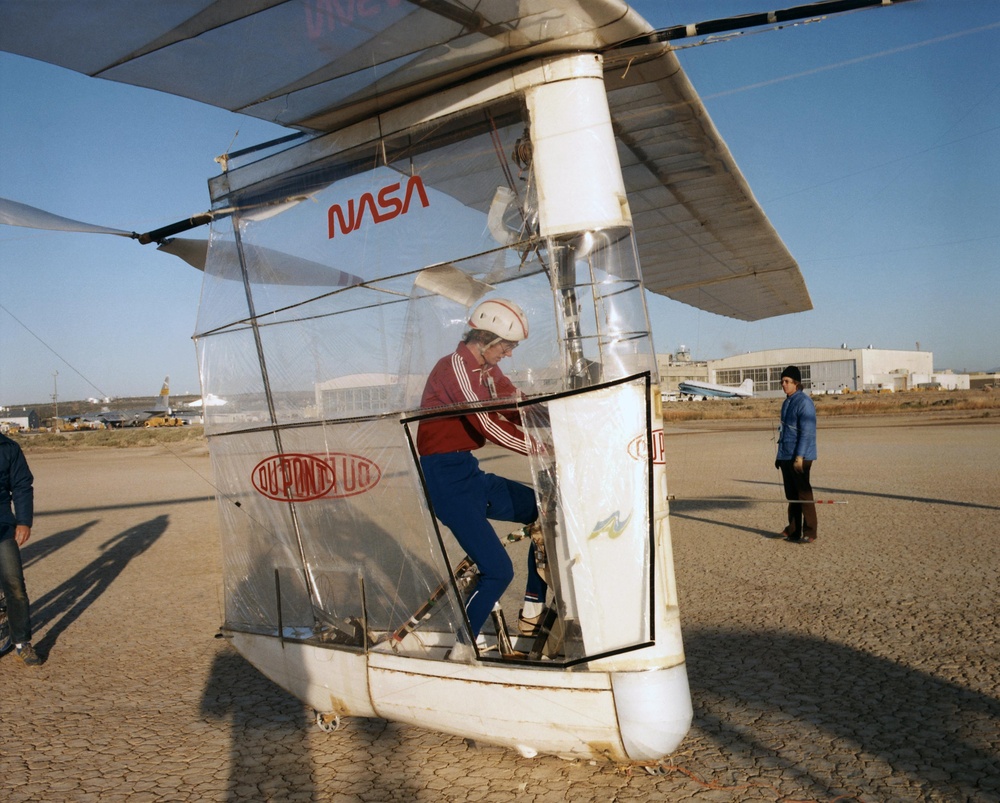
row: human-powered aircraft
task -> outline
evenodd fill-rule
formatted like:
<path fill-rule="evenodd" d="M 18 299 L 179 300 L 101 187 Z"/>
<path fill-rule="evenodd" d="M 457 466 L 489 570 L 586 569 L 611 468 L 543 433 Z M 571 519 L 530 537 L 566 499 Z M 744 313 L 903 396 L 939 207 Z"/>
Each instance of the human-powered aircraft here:
<path fill-rule="evenodd" d="M 812 308 L 799 267 L 768 222 L 666 41 L 699 32 L 699 25 L 656 32 L 621 0 L 379 1 L 364 4 L 269 0 L 248 4 L 198 0 L 186 3 L 129 3 L 98 2 L 51 11 L 42 4 L 4 1 L 0 48 L 97 76 L 174 93 L 285 125 L 296 134 L 222 159 L 223 173 L 210 181 L 210 212 L 146 234 L 103 230 L 178 252 L 206 271 L 195 337 L 204 397 L 226 398 L 227 405 L 203 408 L 218 492 L 225 598 L 222 633 L 254 666 L 334 723 L 342 716 L 383 717 L 535 753 L 653 762 L 677 749 L 692 718 L 671 551 L 658 377 L 644 290 L 723 315 L 751 321 Z M 482 413 L 490 404 L 421 409 L 421 389 L 436 360 L 455 349 L 475 303 L 498 295 L 516 302 L 530 320 L 531 336 L 519 346 L 508 374 L 524 395 L 515 405 L 530 436 L 546 446 L 504 468 L 536 489 L 551 592 L 542 632 L 531 640 L 497 626 L 465 661 L 447 660 L 468 626 L 463 594 L 475 575 L 451 534 L 432 514 L 415 448 L 416 432 L 429 418 Z M 0 206 L 2 222 L 66 228 L 81 225 L 9 202 Z M 795 11 L 803 16 L 872 3 L 818 3 Z M 207 243 L 175 236 L 202 223 L 212 227 Z M 516 528 L 503 538 L 512 552 L 527 546 Z"/>

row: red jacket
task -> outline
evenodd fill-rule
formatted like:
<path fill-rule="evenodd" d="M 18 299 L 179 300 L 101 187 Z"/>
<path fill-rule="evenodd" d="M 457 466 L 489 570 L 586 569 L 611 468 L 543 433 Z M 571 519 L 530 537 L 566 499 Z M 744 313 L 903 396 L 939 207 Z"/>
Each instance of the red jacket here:
<path fill-rule="evenodd" d="M 479 412 L 422 421 L 419 425 L 417 437 L 417 449 L 420 456 L 474 450 L 483 446 L 487 440 L 521 454 L 528 454 L 531 439 L 518 425 L 521 415 L 515 410 Z M 503 398 L 516 398 L 521 394 L 497 366 L 479 365 L 475 356 L 466 344 L 461 343 L 454 353 L 440 359 L 429 375 L 421 401 L 421 408 L 430 408 Z"/>

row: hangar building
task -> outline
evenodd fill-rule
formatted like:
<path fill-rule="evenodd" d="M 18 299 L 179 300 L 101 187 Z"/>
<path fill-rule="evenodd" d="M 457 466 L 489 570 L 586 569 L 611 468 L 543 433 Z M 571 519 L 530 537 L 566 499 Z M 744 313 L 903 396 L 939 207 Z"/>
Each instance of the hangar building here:
<path fill-rule="evenodd" d="M 899 391 L 935 385 L 951 389 L 968 388 L 968 375 L 934 373 L 932 352 L 868 348 L 852 349 L 843 346 L 839 348 L 794 348 L 759 351 L 707 361 L 708 382 L 736 387 L 746 378 L 753 379 L 755 396 L 781 396 L 780 374 L 786 365 L 797 365 L 802 373 L 804 389 L 815 393 L 868 390 L 888 390 Z"/>

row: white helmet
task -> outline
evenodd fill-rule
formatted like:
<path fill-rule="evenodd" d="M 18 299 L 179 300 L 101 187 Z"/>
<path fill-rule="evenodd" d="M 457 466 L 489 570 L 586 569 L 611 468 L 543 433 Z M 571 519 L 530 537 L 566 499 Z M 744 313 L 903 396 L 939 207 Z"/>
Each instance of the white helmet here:
<path fill-rule="evenodd" d="M 522 341 L 528 337 L 528 321 L 522 309 L 515 302 L 505 299 L 492 299 L 481 302 L 471 313 L 468 323 L 470 327 L 486 331 L 494 334 L 500 338 L 514 342 Z"/>

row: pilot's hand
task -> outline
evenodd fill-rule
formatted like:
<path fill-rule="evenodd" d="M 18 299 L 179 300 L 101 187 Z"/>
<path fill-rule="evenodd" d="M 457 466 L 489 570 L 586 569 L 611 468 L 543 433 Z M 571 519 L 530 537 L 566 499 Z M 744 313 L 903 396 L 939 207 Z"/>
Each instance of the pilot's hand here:
<path fill-rule="evenodd" d="M 775 469 L 780 470 L 780 460 L 776 458 L 774 462 L 774 465 Z"/>
<path fill-rule="evenodd" d="M 802 456 L 796 456 L 793 463 L 793 468 L 796 473 L 803 473 L 804 469 L 804 460 Z"/>
<path fill-rule="evenodd" d="M 545 442 L 530 436 L 529 437 L 528 447 L 530 455 L 545 456 L 549 454 L 549 450 Z"/>

